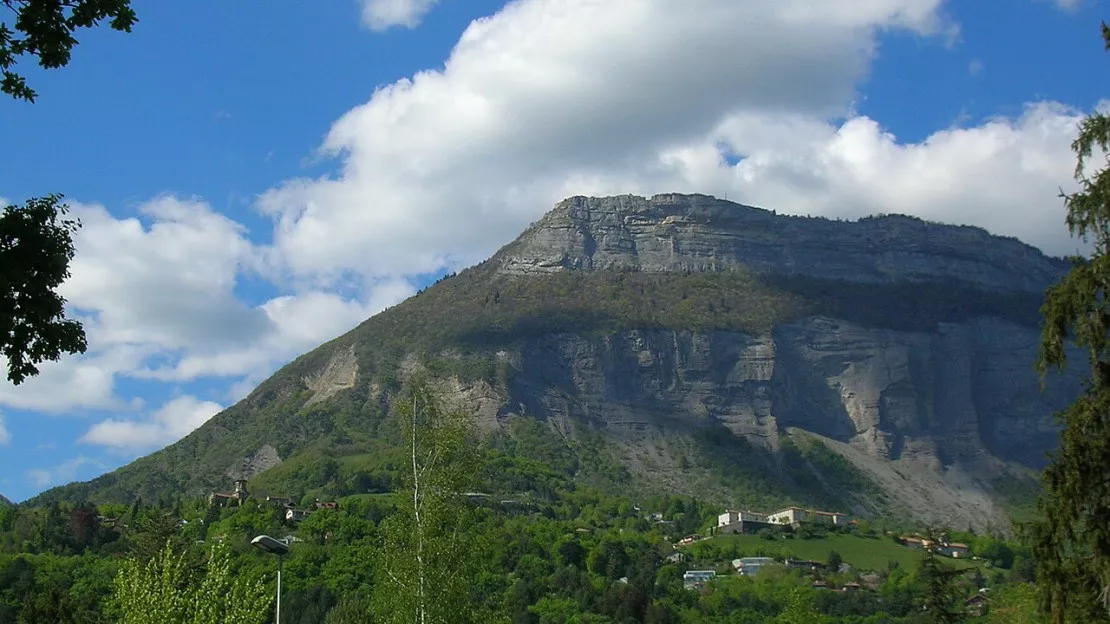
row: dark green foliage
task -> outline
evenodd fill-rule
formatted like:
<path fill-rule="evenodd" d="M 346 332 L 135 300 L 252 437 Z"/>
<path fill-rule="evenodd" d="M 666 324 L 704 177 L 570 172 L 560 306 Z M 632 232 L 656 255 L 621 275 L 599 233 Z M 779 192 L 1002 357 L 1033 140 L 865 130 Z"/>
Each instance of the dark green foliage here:
<path fill-rule="evenodd" d="M 1043 518 L 1030 526 L 1044 602 L 1056 623 L 1110 621 L 1107 606 L 1110 602 L 1110 480 L 1106 479 L 1110 458 L 1110 255 L 1110 168 L 1104 167 L 1087 176 L 1086 167 L 1097 149 L 1106 152 L 1110 146 L 1110 116 L 1097 112 L 1084 119 L 1072 147 L 1078 158 L 1075 176 L 1081 187 L 1077 193 L 1063 196 L 1067 210 L 1067 225 L 1072 234 L 1094 244 L 1090 258 L 1075 257 L 1071 271 L 1048 291 L 1043 308 L 1044 322 L 1041 351 L 1038 366 L 1043 376 L 1049 368 L 1064 368 L 1067 346 L 1070 340 L 1087 351 L 1090 373 L 1085 393 L 1057 417 L 1062 429 L 1060 446 L 1043 475 L 1044 493 L 1037 507 Z M 1102 34 L 1106 47 L 1110 50 L 1110 27 L 1102 23 Z"/>
<path fill-rule="evenodd" d="M 55 291 L 70 274 L 69 265 L 75 253 L 72 236 L 80 224 L 76 221 L 64 218 L 68 210 L 60 195 L 51 195 L 44 198 L 28 200 L 22 207 L 6 206 L 0 218 L 0 351 L 8 360 L 7 378 L 15 385 L 38 373 L 37 365 L 43 362 L 56 360 L 64 353 L 83 353 L 88 345 L 81 323 L 65 318 L 65 300 Z"/>
<path fill-rule="evenodd" d="M 5 206 L 0 221 L 0 351 L 9 361 L 8 380 L 17 385 L 27 377 L 38 374 L 37 364 L 56 360 L 64 353 L 84 353 L 88 346 L 81 323 L 64 318 L 64 300 L 55 290 L 69 275 L 69 264 L 74 254 L 72 235 L 80 225 L 77 221 L 64 219 L 66 209 L 59 194 L 28 200 L 23 207 Z M 14 68 L 24 55 L 37 58 L 39 66 L 48 69 L 64 67 L 70 61 L 72 49 L 78 42 L 73 33 L 79 29 L 90 28 L 107 19 L 113 29 L 129 32 L 137 20 L 128 0 L 0 0 L 0 5 L 14 13 L 13 31 L 6 22 L 0 22 L 0 92 L 32 103 L 37 95 Z"/>
<path fill-rule="evenodd" d="M 942 563 L 930 548 L 923 553 L 918 572 L 918 579 L 924 589 L 923 607 L 926 614 L 926 621 L 932 624 L 954 624 L 966 620 L 962 597 L 966 594 L 957 582 L 965 572 Z"/>
<path fill-rule="evenodd" d="M 80 29 L 93 27 L 107 19 L 111 29 L 129 33 L 137 20 L 128 0 L 0 0 L 0 4 L 15 13 L 14 30 L 0 21 L 0 91 L 15 98 L 34 102 L 37 93 L 27 85 L 25 78 L 13 69 L 23 55 L 36 57 L 39 65 L 47 70 L 66 66 L 70 62 L 72 50 L 78 43 L 74 33 Z"/>

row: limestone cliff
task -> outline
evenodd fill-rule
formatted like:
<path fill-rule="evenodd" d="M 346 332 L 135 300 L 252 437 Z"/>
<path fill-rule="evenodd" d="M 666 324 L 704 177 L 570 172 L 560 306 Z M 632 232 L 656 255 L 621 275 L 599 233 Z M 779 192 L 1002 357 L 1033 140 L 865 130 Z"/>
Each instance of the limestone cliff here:
<path fill-rule="evenodd" d="M 891 215 L 850 222 L 783 215 L 706 196 L 668 194 L 647 199 L 634 196 L 599 198 L 575 197 L 563 201 L 499 255 L 501 272 L 522 275 L 572 269 L 599 269 L 663 272 L 730 270 L 740 267 L 762 272 L 871 283 L 960 279 L 991 290 L 1043 290 L 1068 268 L 1066 262 L 1048 257 L 1015 239 L 993 236 L 981 228 L 937 225 L 901 215 Z"/>

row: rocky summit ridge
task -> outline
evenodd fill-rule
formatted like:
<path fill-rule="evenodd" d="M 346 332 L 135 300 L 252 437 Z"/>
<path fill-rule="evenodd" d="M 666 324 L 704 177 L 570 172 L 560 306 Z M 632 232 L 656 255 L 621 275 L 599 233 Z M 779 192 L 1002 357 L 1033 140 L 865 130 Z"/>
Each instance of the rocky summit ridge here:
<path fill-rule="evenodd" d="M 1042 291 L 1064 273 L 1069 265 L 1013 238 L 998 237 L 978 227 L 945 225 L 897 214 L 846 221 L 785 215 L 704 195 L 662 194 L 647 198 L 630 195 L 598 198 L 577 196 L 562 201 L 500 254 L 500 272 L 523 275 L 575 269 L 630 270 L 655 272 L 724 271 L 743 267 L 757 273 L 772 273 L 868 283 L 957 279 L 996 291 Z"/>
<path fill-rule="evenodd" d="M 1078 374 L 1051 375 L 1043 392 L 1033 366 L 1039 339 L 1039 307 L 1044 289 L 1063 275 L 1068 265 L 1012 238 L 996 237 L 979 228 L 938 224 L 896 214 L 846 221 L 781 215 L 699 194 L 567 198 L 485 262 L 451 276 L 290 363 L 239 402 L 178 443 L 95 480 L 49 491 L 38 499 L 126 500 L 177 493 L 204 495 L 234 478 L 251 478 L 252 490 L 281 495 L 358 493 L 389 460 L 389 401 L 410 371 L 422 367 L 497 440 L 580 481 L 637 494 L 681 492 L 731 505 L 757 507 L 789 502 L 817 505 L 859 515 L 893 515 L 965 528 L 1005 527 L 1036 486 L 1036 473 L 1057 441 L 1053 415 L 1079 393 Z"/>

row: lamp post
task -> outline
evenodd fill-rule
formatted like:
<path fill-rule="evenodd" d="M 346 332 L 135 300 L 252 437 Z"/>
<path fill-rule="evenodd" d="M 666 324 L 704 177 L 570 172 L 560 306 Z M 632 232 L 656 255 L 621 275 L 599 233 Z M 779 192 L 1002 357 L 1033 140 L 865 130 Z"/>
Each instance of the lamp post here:
<path fill-rule="evenodd" d="M 276 611 L 275 624 L 280 624 L 281 586 L 282 563 L 284 555 L 288 553 L 289 549 L 289 545 L 286 541 L 273 538 L 267 535 L 261 535 L 256 537 L 251 541 L 251 545 L 256 547 L 265 552 L 277 555 L 278 559 L 277 578 Z"/>

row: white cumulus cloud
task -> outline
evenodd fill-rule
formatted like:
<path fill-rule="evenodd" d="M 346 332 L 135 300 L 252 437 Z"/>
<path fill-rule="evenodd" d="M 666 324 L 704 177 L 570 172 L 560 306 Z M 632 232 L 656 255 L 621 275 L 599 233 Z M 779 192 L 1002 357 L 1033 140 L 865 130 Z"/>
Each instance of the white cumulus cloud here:
<path fill-rule="evenodd" d="M 2 416 L 0 416 L 0 445 L 5 445 L 10 443 L 12 438 L 10 431 L 6 427 L 4 420 Z"/>
<path fill-rule="evenodd" d="M 244 226 L 216 212 L 205 201 L 162 196 L 137 207 L 141 218 L 115 218 L 105 206 L 74 203 L 71 208 L 84 224 L 74 240 L 78 251 L 72 265 L 72 275 L 59 290 L 67 298 L 72 315 L 84 323 L 89 342 L 88 353 L 42 364 L 38 375 L 17 386 L 0 379 L 0 405 L 60 414 L 85 409 L 133 410 L 139 406 L 116 394 L 118 377 L 187 381 L 204 377 L 260 380 L 276 366 L 348 330 L 371 315 L 413 293 L 410 284 L 398 278 L 362 284 L 355 294 L 297 290 L 294 284 L 279 284 L 286 293 L 252 305 L 242 299 L 236 287 L 244 275 L 265 279 L 264 253 L 250 242 Z"/>
<path fill-rule="evenodd" d="M 1068 149 L 1077 112 L 1049 104 L 1035 106 L 1017 118 L 988 120 L 974 127 L 942 129 L 920 143 L 908 144 L 885 132 L 879 120 L 852 114 L 857 88 L 876 54 L 878 35 L 895 29 L 932 39 L 939 49 L 954 30 L 936 1 L 691 0 L 522 0 L 469 25 L 442 69 L 425 71 L 386 86 L 334 123 L 320 149 L 341 162 L 336 176 L 286 181 L 260 196 L 259 208 L 276 219 L 270 259 L 292 277 L 325 289 L 355 273 L 373 281 L 448 270 L 482 259 L 565 195 L 689 191 L 712 193 L 788 212 L 857 217 L 872 211 L 901 212 L 990 227 L 1058 252 L 1069 249 L 1057 189 L 1068 184 L 1073 160 Z M 735 166 L 724 161 L 727 154 L 743 159 Z"/>
<path fill-rule="evenodd" d="M 439 0 L 363 0 L 362 17 L 363 23 L 374 31 L 383 31 L 394 26 L 403 26 L 409 28 L 415 28 L 432 9 Z"/>
<path fill-rule="evenodd" d="M 184 395 L 170 400 L 146 419 L 138 420 L 109 419 L 93 425 L 80 440 L 86 443 L 122 449 L 135 450 L 151 450 L 176 441 L 192 432 L 224 408 L 215 402 L 200 400 L 192 396 Z"/>

